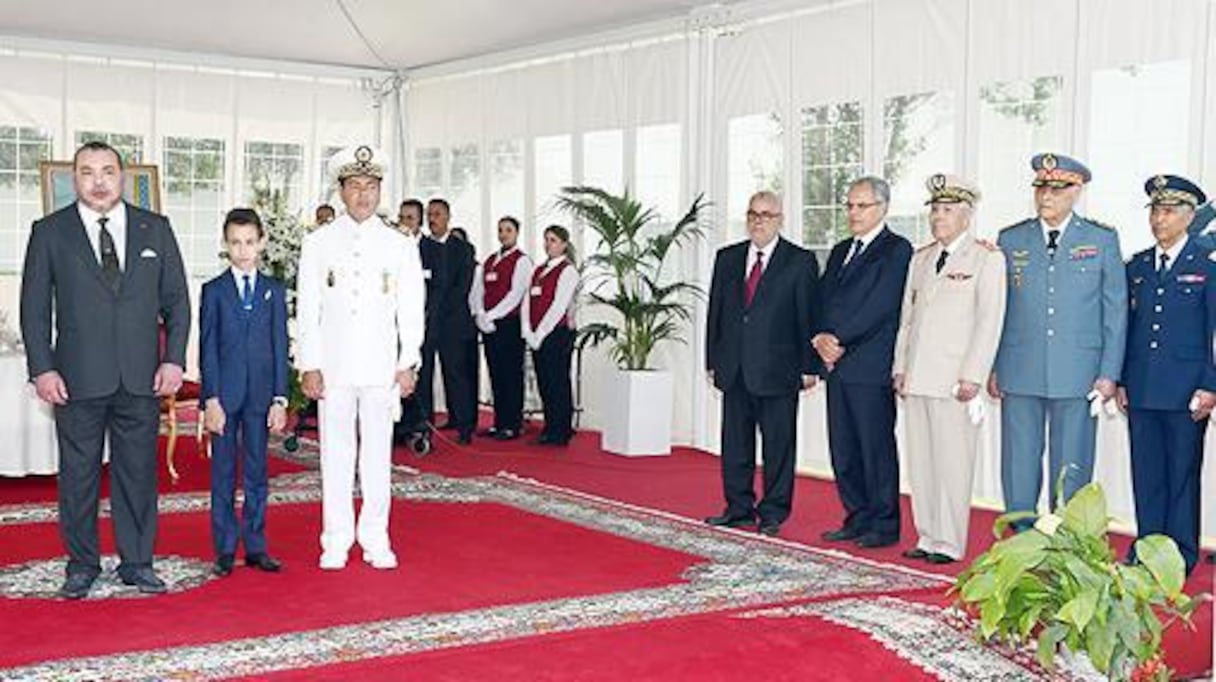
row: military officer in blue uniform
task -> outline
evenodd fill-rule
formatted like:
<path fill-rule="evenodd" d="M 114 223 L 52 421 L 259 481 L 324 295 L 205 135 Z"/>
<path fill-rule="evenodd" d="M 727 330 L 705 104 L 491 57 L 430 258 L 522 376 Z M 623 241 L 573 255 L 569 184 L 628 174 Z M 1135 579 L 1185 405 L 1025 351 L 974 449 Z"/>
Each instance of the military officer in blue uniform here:
<path fill-rule="evenodd" d="M 1187 232 L 1196 209 L 1206 198 L 1201 189 L 1187 179 L 1171 175 L 1158 175 L 1145 182 L 1151 206 L 1149 221 L 1157 245 L 1134 255 L 1126 267 L 1130 293 L 1128 339 L 1119 402 L 1129 415 L 1132 473 L 1138 535 L 1165 534 L 1175 540 L 1190 572 L 1197 562 L 1199 549 L 1200 477 L 1204 435 L 1209 414 L 1216 403 L 1216 365 L 1213 360 L 1212 342 L 1216 324 L 1216 255 Z"/>
<path fill-rule="evenodd" d="M 1074 205 L 1092 174 L 1082 163 L 1069 157 L 1047 153 L 1034 156 L 1031 162 L 1037 216 L 1001 230 L 997 241 L 1007 260 L 1007 309 L 1001 341 L 988 391 L 1002 401 L 1002 487 L 1007 512 L 1034 512 L 1041 493 L 1045 430 L 1048 434 L 1050 502 L 1053 508 L 1061 492 L 1065 500 L 1092 479 L 1097 421 L 1090 408 L 1114 397 L 1123 364 L 1127 315 L 1126 278 L 1116 231 L 1074 213 Z M 1032 523 L 1025 519 L 1015 526 L 1022 530 Z M 1063 491 L 1056 490 L 1063 471 Z"/>

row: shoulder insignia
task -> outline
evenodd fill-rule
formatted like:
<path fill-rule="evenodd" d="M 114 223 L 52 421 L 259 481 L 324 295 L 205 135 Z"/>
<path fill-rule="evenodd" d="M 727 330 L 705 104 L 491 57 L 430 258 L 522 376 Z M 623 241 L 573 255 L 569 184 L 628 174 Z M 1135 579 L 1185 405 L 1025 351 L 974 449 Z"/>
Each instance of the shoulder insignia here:
<path fill-rule="evenodd" d="M 1000 247 L 991 240 L 976 238 L 975 243 L 990 252 L 996 252 L 1000 251 Z"/>
<path fill-rule="evenodd" d="M 1090 217 L 1082 216 L 1083 220 L 1092 225 L 1099 228 L 1111 231 L 1117 231 L 1116 228 L 1108 224 L 1102 222 Z"/>

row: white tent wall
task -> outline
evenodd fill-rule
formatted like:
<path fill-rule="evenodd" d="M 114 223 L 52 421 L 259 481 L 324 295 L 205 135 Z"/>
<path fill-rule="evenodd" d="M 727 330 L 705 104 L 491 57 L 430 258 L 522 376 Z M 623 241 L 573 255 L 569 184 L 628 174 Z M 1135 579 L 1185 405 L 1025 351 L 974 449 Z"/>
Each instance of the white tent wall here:
<path fill-rule="evenodd" d="M 746 197 L 761 186 L 781 189 L 786 202 L 786 237 L 822 253 L 843 227 L 830 217 L 846 178 L 866 171 L 893 180 L 891 223 L 919 244 L 928 239 L 923 207 L 923 179 L 934 171 L 954 171 L 977 178 L 986 195 L 977 215 L 977 234 L 993 239 L 1000 228 L 1032 213 L 1028 158 L 1038 150 L 1073 153 L 1088 161 L 1096 176 L 1080 210 L 1118 228 L 1125 258 L 1151 244 L 1140 186 L 1144 178 L 1159 171 L 1185 174 L 1216 191 L 1216 129 L 1208 112 L 1216 105 L 1216 1 L 1052 0 L 844 0 L 829 2 L 775 1 L 716 6 L 691 13 L 687 20 L 517 51 L 410 73 L 411 155 L 424 148 L 446 150 L 477 135 L 484 188 L 479 215 L 456 216 L 479 230 L 478 249 L 493 248 L 493 222 L 509 205 L 524 218 L 526 243 L 536 252 L 540 230 L 555 217 L 545 210 L 555 176 L 575 182 L 615 175 L 587 167 L 595 133 L 618 130 L 624 183 L 644 197 L 682 207 L 703 190 L 714 203 L 708 243 L 683 255 L 684 278 L 706 283 L 714 248 L 742 237 Z M 682 442 L 717 450 L 720 402 L 703 373 L 703 305 L 699 308 L 689 346 L 670 345 L 659 354 L 658 364 L 677 372 L 676 436 Z M 1100 429 L 1097 478 L 1109 489 L 1112 513 L 1123 522 L 1133 521 L 1125 422 L 1114 421 Z M 802 400 L 799 466 L 806 472 L 829 473 L 822 388 Z M 998 420 L 988 419 L 973 492 L 978 503 L 1000 506 Z M 608 364 L 602 352 L 594 352 L 583 367 L 585 425 L 596 425 L 598 412 L 614 407 L 595 403 L 596 385 Z M 517 142 L 519 179 L 495 179 L 488 150 L 505 139 Z M 678 162 L 656 173 L 673 144 L 678 138 Z M 1216 508 L 1204 510 L 1205 533 L 1216 534 Z M 457 90 L 462 107 L 435 110 Z M 1206 467 L 1207 490 L 1216 486 L 1215 466 Z M 518 196 L 509 201 L 495 195 L 506 188 Z M 425 187 L 428 193 L 444 194 L 446 185 Z M 552 144 L 554 136 L 569 136 L 568 144 Z M 859 137 L 854 146 L 831 141 Z"/>
<path fill-rule="evenodd" d="M 388 73 L 206 56 L 0 37 L 0 309 L 10 311 L 9 324 L 15 324 L 21 264 L 31 222 L 42 215 L 37 161 L 70 159 L 80 133 L 104 134 L 124 152 L 133 151 L 139 162 L 159 165 L 162 207 L 172 220 L 189 267 L 193 292 L 223 266 L 218 257 L 222 216 L 230 207 L 249 204 L 254 175 L 248 171 L 251 158 L 292 171 L 279 179 L 290 185 L 290 206 L 311 222 L 311 207 L 328 197 L 331 189 L 321 170 L 328 151 L 357 143 L 393 144 L 388 117 L 381 115 L 364 82 L 381 82 Z M 386 208 L 394 197 L 385 196 Z"/>

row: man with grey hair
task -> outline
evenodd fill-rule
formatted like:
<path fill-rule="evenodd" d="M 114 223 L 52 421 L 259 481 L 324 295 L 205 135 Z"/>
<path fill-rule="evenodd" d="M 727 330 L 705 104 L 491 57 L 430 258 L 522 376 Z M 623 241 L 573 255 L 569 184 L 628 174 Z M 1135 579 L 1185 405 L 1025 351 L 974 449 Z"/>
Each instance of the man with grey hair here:
<path fill-rule="evenodd" d="M 915 251 L 905 288 L 893 367 L 893 384 L 903 407 L 908 478 L 911 487 L 912 511 L 918 538 L 916 546 L 902 553 L 904 557 L 943 565 L 963 558 L 966 552 L 973 470 L 979 443 L 979 428 L 984 415 L 981 389 L 992 366 L 1000 338 L 1005 308 L 1005 259 L 997 247 L 972 237 L 973 212 L 981 194 L 975 184 L 954 175 L 934 174 L 927 181 L 930 226 L 935 240 Z"/>
<path fill-rule="evenodd" d="M 722 248 L 717 254 L 711 282 L 707 321 L 706 366 L 711 379 L 723 395 L 721 462 L 726 510 L 704 520 L 712 526 L 739 527 L 757 525 L 761 534 L 775 536 L 791 511 L 795 472 L 798 393 L 813 386 L 823 371 L 808 341 L 817 323 L 818 266 L 812 253 L 779 237 L 782 221 L 782 199 L 772 192 L 759 192 L 750 199 L 747 214 L 748 239 Z M 763 438 L 764 496 L 757 504 L 754 489 L 756 427 Z"/>
<path fill-rule="evenodd" d="M 898 542 L 900 532 L 899 469 L 894 432 L 896 409 L 891 383 L 891 371 L 905 280 L 912 251 L 909 241 L 893 232 L 884 225 L 890 197 L 889 185 L 879 177 L 867 176 L 855 180 L 848 190 L 846 202 L 849 229 L 853 236 L 836 244 L 830 255 L 823 280 L 823 320 L 811 342 L 826 367 L 830 455 L 838 492 L 847 515 L 841 527 L 823 534 L 825 541 L 854 541 L 863 548 L 887 547 Z"/>

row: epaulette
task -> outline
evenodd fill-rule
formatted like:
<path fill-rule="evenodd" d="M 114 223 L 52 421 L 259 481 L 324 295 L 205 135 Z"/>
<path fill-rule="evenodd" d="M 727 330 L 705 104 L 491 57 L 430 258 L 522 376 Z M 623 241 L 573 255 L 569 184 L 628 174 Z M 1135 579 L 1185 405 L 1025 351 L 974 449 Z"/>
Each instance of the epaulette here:
<path fill-rule="evenodd" d="M 992 241 L 985 239 L 976 238 L 975 243 L 990 252 L 996 252 L 1000 251 L 1000 247 Z"/>
<path fill-rule="evenodd" d="M 1090 224 L 1096 227 L 1103 229 L 1112 231 L 1117 232 L 1116 228 L 1110 225 L 1097 220 L 1090 217 L 1085 216 L 1081 216 L 1081 218 Z"/>
<path fill-rule="evenodd" d="M 1033 221 L 1033 219 L 1028 219 L 1006 226 L 998 231 L 1002 233 L 1006 231 L 1014 229 L 1022 226 Z"/>

